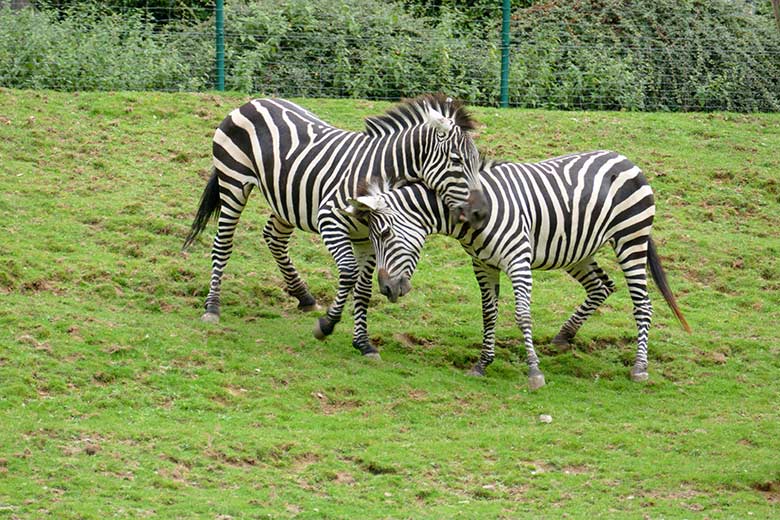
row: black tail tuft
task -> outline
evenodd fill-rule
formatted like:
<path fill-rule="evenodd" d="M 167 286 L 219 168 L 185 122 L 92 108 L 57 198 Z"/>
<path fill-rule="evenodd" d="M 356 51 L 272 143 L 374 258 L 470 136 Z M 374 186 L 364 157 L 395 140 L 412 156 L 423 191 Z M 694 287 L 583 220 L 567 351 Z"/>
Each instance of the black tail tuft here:
<path fill-rule="evenodd" d="M 219 188 L 218 175 L 216 170 L 212 170 L 212 174 L 203 192 L 197 212 L 189 233 L 185 241 L 182 250 L 186 249 L 201 233 L 205 228 L 212 217 L 218 218 L 219 212 L 221 205 Z"/>
<path fill-rule="evenodd" d="M 683 328 L 686 332 L 690 333 L 691 329 L 677 305 L 676 300 L 669 286 L 652 238 L 649 238 L 648 245 L 648 265 L 652 276 L 655 282 L 667 303 L 674 313 L 680 322 Z"/>

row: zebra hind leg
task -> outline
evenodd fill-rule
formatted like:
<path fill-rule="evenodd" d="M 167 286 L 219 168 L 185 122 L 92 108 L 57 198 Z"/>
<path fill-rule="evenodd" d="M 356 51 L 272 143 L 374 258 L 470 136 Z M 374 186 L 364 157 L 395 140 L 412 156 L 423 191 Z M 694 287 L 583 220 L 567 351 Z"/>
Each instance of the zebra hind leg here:
<path fill-rule="evenodd" d="M 647 381 L 648 377 L 648 338 L 652 315 L 652 305 L 648 296 L 646 267 L 647 261 L 647 244 L 648 236 L 645 235 L 615 248 L 619 262 L 625 276 L 634 308 L 633 313 L 637 328 L 637 350 L 634 364 L 630 372 L 631 380 L 637 382 Z"/>
<path fill-rule="evenodd" d="M 205 301 L 205 312 L 200 319 L 205 322 L 214 323 L 219 322 L 220 314 L 220 304 L 221 282 L 223 274 L 232 253 L 234 233 L 242 212 L 245 206 L 252 188 L 251 184 L 238 186 L 220 176 L 219 180 L 220 190 L 220 209 L 218 221 L 218 227 L 213 244 L 211 256 L 212 260 L 212 271 L 208 294 Z"/>
<path fill-rule="evenodd" d="M 563 352 L 569 349 L 572 340 L 582 325 L 606 299 L 610 295 L 615 291 L 615 284 L 593 259 L 587 260 L 565 270 L 583 286 L 587 293 L 586 299 L 563 325 L 558 333 L 552 340 L 552 344 L 558 347 L 558 352 Z"/>
<path fill-rule="evenodd" d="M 263 230 L 263 237 L 284 279 L 286 292 L 297 299 L 299 303 L 298 308 L 305 312 L 319 310 L 316 300 L 311 294 L 306 284 L 300 277 L 289 256 L 289 243 L 294 227 L 281 221 L 277 216 L 271 215 Z"/>

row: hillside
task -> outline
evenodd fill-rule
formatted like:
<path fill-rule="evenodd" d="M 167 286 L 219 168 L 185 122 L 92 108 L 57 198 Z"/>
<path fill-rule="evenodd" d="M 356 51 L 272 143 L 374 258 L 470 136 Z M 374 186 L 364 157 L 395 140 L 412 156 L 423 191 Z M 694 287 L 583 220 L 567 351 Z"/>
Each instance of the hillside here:
<path fill-rule="evenodd" d="M 255 192 L 237 230 L 236 248 L 223 284 L 223 316 L 219 326 L 199 322 L 209 277 L 212 226 L 187 253 L 180 252 L 210 167 L 211 136 L 223 117 L 246 99 L 237 95 L 141 93 L 65 93 L 0 89 L 0 424 L 0 511 L 10 518 L 515 518 L 532 513 L 536 517 L 705 517 L 767 518 L 780 513 L 779 426 L 780 316 L 780 115 L 676 114 L 472 109 L 482 123 L 477 142 L 485 154 L 512 160 L 536 160 L 573 151 L 604 148 L 620 151 L 643 168 L 655 191 L 658 210 L 654 235 L 673 289 L 694 333 L 686 335 L 653 287 L 655 314 L 650 340 L 650 382 L 638 385 L 628 381 L 635 331 L 625 284 L 608 250 L 599 257 L 619 289 L 581 331 L 573 351 L 558 355 L 547 343 L 583 297 L 582 290 L 562 273 L 535 273 L 533 319 L 547 386 L 534 394 L 527 391 L 521 334 L 513 324 L 510 285 L 503 277 L 497 360 L 483 379 L 466 378 L 464 370 L 477 357 L 481 340 L 480 300 L 468 258 L 455 241 L 437 236 L 427 244 L 410 293 L 394 305 L 375 295 L 369 318 L 370 333 L 382 351 L 383 362 L 364 361 L 351 346 L 351 319 L 344 320 L 325 343 L 311 336 L 315 315 L 296 312 L 260 234 L 267 211 Z M 295 234 L 291 255 L 318 299 L 327 301 L 335 295 L 336 268 L 316 235 Z M 296 101 L 335 125 L 360 130 L 364 116 L 382 113 L 391 104 L 365 101 L 304 99 Z M 539 423 L 539 414 L 552 415 L 552 424 Z"/>

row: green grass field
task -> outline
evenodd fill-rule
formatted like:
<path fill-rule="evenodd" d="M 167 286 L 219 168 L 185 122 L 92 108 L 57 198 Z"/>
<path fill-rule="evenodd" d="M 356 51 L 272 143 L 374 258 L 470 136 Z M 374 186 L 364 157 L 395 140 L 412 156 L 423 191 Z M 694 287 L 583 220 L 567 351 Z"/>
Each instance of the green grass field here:
<path fill-rule="evenodd" d="M 620 288 L 582 329 L 573 351 L 558 355 L 547 344 L 585 293 L 562 273 L 535 273 L 533 317 L 547 387 L 528 393 L 521 336 L 514 323 L 508 280 L 503 278 L 497 359 L 483 379 L 465 377 L 464 370 L 477 358 L 481 340 L 480 298 L 467 256 L 453 239 L 435 237 L 426 245 L 410 294 L 394 305 L 375 295 L 370 311 L 370 333 L 383 352 L 381 363 L 362 359 L 351 346 L 351 320 L 348 316 L 325 343 L 311 335 L 316 315 L 300 313 L 282 290 L 282 280 L 260 235 L 268 210 L 257 192 L 244 213 L 224 285 L 221 324 L 199 322 L 209 277 L 212 226 L 186 254 L 180 251 L 209 172 L 212 129 L 246 96 L 204 94 L 31 92 L 0 90 L 0 519 L 230 518 L 771 518 L 780 514 L 780 115 L 584 113 L 473 108 L 482 124 L 477 141 L 484 154 L 512 160 L 536 160 L 573 151 L 607 148 L 626 154 L 644 170 L 656 192 L 657 214 L 654 235 L 672 287 L 694 333 L 686 335 L 654 288 L 655 317 L 650 340 L 650 382 L 629 382 L 635 331 L 627 289 L 609 249 L 599 259 Z M 316 235 L 295 234 L 291 255 L 316 296 L 326 304 L 336 291 L 336 267 Z M 306 99 L 297 101 L 335 125 L 361 130 L 363 117 L 384 112 L 391 105 L 378 102 Z M 539 414 L 552 415 L 552 424 L 539 422 Z"/>

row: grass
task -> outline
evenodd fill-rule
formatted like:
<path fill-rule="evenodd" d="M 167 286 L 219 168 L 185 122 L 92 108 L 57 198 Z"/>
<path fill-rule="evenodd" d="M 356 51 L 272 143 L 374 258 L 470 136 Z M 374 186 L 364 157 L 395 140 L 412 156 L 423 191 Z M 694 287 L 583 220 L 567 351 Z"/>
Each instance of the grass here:
<path fill-rule="evenodd" d="M 686 335 L 654 289 L 655 315 L 650 341 L 651 381 L 636 385 L 627 380 L 634 349 L 634 326 L 625 283 L 608 251 L 600 259 L 620 288 L 582 330 L 571 353 L 557 354 L 545 345 L 583 297 L 582 289 L 560 273 L 535 273 L 533 316 L 547 386 L 534 394 L 527 391 L 521 335 L 514 325 L 508 281 L 503 278 L 497 359 L 484 379 L 467 378 L 463 372 L 478 356 L 481 333 L 479 293 L 467 257 L 453 240 L 435 236 L 425 247 L 412 292 L 396 305 L 374 297 L 369 328 L 384 357 L 379 364 L 362 359 L 351 347 L 351 319 L 346 319 L 325 343 L 311 336 L 315 315 L 297 313 L 260 235 L 267 211 L 262 197 L 254 196 L 238 227 L 235 252 L 225 279 L 222 322 L 216 326 L 199 322 L 208 282 L 211 228 L 186 254 L 179 251 L 209 171 L 212 129 L 246 97 L 231 94 L 65 93 L 0 90 L 0 425 L 0 518 L 541 518 L 768 518 L 780 514 L 780 333 L 780 115 L 583 113 L 473 108 L 482 124 L 477 141 L 485 153 L 512 160 L 535 160 L 578 150 L 609 148 L 623 152 L 644 169 L 656 193 L 658 214 L 654 233 L 672 287 L 694 332 Z M 296 233 L 292 256 L 317 297 L 326 303 L 336 291 L 336 269 L 317 236 Z M 305 99 L 301 104 L 336 125 L 359 130 L 364 116 L 384 112 L 388 103 Z M 553 416 L 550 425 L 538 421 L 540 413 Z"/>

